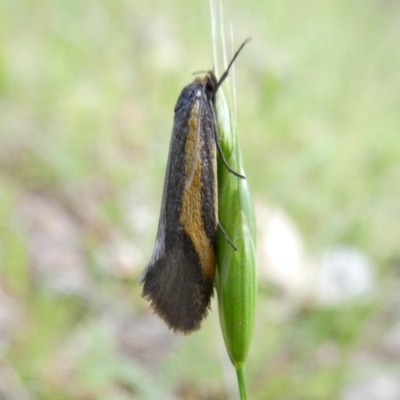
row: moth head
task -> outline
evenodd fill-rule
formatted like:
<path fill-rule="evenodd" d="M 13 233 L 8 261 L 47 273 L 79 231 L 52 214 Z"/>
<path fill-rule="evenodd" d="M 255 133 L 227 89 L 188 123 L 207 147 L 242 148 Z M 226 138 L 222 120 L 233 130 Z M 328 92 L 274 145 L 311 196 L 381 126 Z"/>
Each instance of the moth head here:
<path fill-rule="evenodd" d="M 213 71 L 209 71 L 205 77 L 204 80 L 204 87 L 205 93 L 208 99 L 214 101 L 215 96 L 218 85 L 218 81 Z"/>

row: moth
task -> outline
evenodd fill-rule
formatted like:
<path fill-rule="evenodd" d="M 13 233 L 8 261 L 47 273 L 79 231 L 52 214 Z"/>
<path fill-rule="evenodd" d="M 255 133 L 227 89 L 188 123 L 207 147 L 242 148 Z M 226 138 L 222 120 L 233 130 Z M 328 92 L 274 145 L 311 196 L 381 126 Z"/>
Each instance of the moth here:
<path fill-rule="evenodd" d="M 245 178 L 230 168 L 220 147 L 216 117 L 215 97 L 219 88 L 228 75 L 230 69 L 241 50 L 250 39 L 247 39 L 238 49 L 219 81 L 212 70 L 207 72 L 205 76 L 197 78 L 183 89 L 175 106 L 175 113 L 164 184 L 160 216 L 156 240 L 152 256 L 138 280 L 143 286 L 142 296 L 149 301 L 153 309 L 175 332 L 188 333 L 197 330 L 208 312 L 213 291 L 216 268 L 217 230 L 219 226 L 229 242 L 234 246 L 218 221 L 217 160 L 217 150 L 228 170 L 240 178 Z"/>

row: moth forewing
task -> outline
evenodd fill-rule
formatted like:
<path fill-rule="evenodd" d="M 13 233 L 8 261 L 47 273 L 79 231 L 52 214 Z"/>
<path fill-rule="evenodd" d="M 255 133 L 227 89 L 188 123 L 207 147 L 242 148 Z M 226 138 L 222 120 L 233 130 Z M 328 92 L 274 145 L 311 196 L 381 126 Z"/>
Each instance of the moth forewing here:
<path fill-rule="evenodd" d="M 173 330 L 188 333 L 199 328 L 202 320 L 207 314 L 212 294 L 216 263 L 217 197 L 216 186 L 216 155 L 214 133 L 216 127 L 213 119 L 206 87 L 208 77 L 198 79 L 184 88 L 177 102 L 168 163 L 165 180 L 160 220 L 155 247 L 152 257 L 141 278 L 143 285 L 143 296 L 150 300 L 152 308 Z"/>

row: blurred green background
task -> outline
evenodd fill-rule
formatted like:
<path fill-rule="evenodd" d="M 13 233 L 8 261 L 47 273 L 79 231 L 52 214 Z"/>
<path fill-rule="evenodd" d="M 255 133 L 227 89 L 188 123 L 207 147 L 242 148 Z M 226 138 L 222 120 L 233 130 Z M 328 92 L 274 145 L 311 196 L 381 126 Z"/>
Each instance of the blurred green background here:
<path fill-rule="evenodd" d="M 141 298 L 137 278 L 151 254 L 155 236 L 175 103 L 182 88 L 192 80 L 191 72 L 212 68 L 212 47 L 209 5 L 207 1 L 0 0 L 0 397 L 6 399 L 108 399 L 235 399 L 236 383 L 223 346 L 215 307 L 200 331 L 188 337 L 174 337 L 150 311 Z M 226 22 L 232 22 L 237 44 L 250 35 L 253 39 L 236 62 L 237 119 L 246 172 L 255 197 L 260 201 L 284 209 L 300 229 L 308 252 L 317 256 L 338 242 L 356 246 L 369 257 L 376 269 L 377 287 L 373 298 L 326 307 L 292 303 L 268 281 L 261 281 L 254 338 L 247 365 L 250 399 L 400 399 L 400 328 L 397 322 L 400 311 L 398 262 L 400 253 L 400 3 L 392 0 L 282 1 L 224 1 Z M 387 389 L 376 396 L 365 385 L 372 381 Z M 261 230 L 265 221 L 257 219 Z"/>

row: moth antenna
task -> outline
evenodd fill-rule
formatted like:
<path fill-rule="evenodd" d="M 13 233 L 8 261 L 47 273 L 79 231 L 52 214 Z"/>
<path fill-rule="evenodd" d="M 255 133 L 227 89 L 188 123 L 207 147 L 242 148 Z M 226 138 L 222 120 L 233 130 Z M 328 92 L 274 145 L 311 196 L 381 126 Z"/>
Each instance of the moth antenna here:
<path fill-rule="evenodd" d="M 227 77 L 228 77 L 229 71 L 237 57 L 243 48 L 251 39 L 252 38 L 247 38 L 242 44 L 236 52 L 229 64 L 227 68 L 219 80 L 216 86 L 215 92 L 217 92 L 218 89 Z"/>
<path fill-rule="evenodd" d="M 208 74 L 210 72 L 203 70 L 199 70 L 194 72 L 193 71 L 192 75 L 204 74 Z"/>

